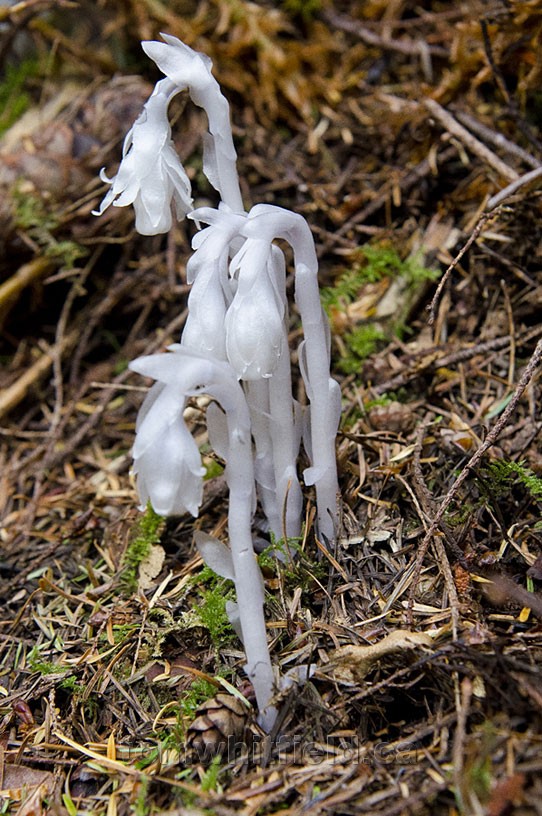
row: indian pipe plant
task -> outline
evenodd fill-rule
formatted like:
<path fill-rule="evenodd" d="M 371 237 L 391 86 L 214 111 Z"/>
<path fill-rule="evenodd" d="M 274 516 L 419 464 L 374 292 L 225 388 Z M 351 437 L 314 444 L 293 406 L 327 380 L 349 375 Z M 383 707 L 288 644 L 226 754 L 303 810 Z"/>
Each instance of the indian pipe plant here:
<path fill-rule="evenodd" d="M 163 74 L 124 141 L 122 160 L 115 178 L 109 180 L 102 169 L 101 178 L 112 185 L 95 214 L 102 214 L 107 207 L 134 205 L 136 229 L 145 236 L 168 232 L 174 216 L 192 218 L 199 230 L 191 241 L 194 252 L 186 267 L 190 288 L 188 317 L 179 344 L 171 345 L 168 352 L 142 357 L 131 363 L 131 369 L 155 381 L 140 409 L 133 452 L 138 494 L 143 509 L 149 501 L 156 512 L 164 517 L 188 512 L 197 517 L 201 503 L 204 471 L 198 449 L 182 417 L 188 397 L 204 394 L 211 398 L 206 415 L 210 445 L 225 462 L 229 497 L 229 546 L 201 533 L 195 539 L 203 558 L 215 572 L 234 581 L 238 603 L 230 605 L 229 615 L 241 637 L 246 654 L 246 672 L 254 686 L 262 728 L 271 730 L 277 714 L 270 701 L 277 682 L 270 659 L 265 630 L 263 581 L 253 548 L 251 526 L 257 499 L 276 540 L 300 535 L 302 519 L 302 494 L 296 465 L 301 442 L 311 465 L 303 471 L 303 484 L 316 486 L 317 529 L 320 539 L 329 546 L 336 534 L 338 485 L 334 443 L 340 416 L 340 389 L 330 375 L 329 327 L 319 297 L 317 257 L 310 229 L 302 216 L 279 207 L 259 203 L 245 212 L 240 191 L 228 104 L 212 74 L 211 60 L 170 35 L 162 34 L 163 42 L 143 42 L 143 49 Z M 203 140 L 203 171 L 222 199 L 217 208 L 193 208 L 190 182 L 173 145 L 167 107 L 175 95 L 185 90 L 207 114 L 209 129 Z M 309 404 L 305 409 L 293 398 L 288 340 L 289 312 L 285 283 L 286 259 L 274 240 L 283 239 L 292 247 L 295 273 L 295 302 L 302 321 L 303 339 L 299 347 L 299 364 Z"/>

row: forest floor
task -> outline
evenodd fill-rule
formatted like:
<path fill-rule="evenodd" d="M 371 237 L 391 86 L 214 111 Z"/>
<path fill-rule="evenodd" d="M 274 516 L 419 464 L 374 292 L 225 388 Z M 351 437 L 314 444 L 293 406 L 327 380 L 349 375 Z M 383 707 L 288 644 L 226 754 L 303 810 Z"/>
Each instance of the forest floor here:
<path fill-rule="evenodd" d="M 26 0 L 0 8 L 0 308 L 2 355 L 0 410 L 0 814 L 218 814 L 484 814 L 498 816 L 542 813 L 542 379 L 542 95 L 542 0 L 373 0 L 250 2 L 243 0 Z M 186 268 L 193 226 L 182 221 L 167 238 L 137 236 L 130 207 L 92 216 L 106 189 L 98 173 L 115 174 L 123 138 L 158 77 L 139 42 L 170 32 L 209 56 L 230 105 L 245 203 L 268 202 L 298 211 L 310 222 L 320 259 L 322 299 L 331 321 L 333 372 L 341 385 L 344 408 L 337 445 L 341 494 L 341 529 L 333 552 L 316 541 L 312 491 L 306 490 L 306 525 L 296 561 L 266 565 L 266 616 L 273 663 L 284 671 L 313 663 L 312 679 L 277 695 L 279 722 L 271 736 L 258 731 L 240 645 L 227 623 L 223 604 L 232 589 L 203 566 L 192 541 L 195 528 L 227 539 L 227 494 L 221 464 L 206 445 L 202 406 L 193 405 L 192 418 L 208 474 L 200 516 L 164 520 L 139 511 L 130 467 L 136 415 L 147 387 L 127 363 L 177 341 L 186 316 Z M 172 108 L 176 143 L 201 205 L 217 202 L 200 170 L 204 114 L 178 97 Z M 300 332 L 293 316 L 292 354 Z"/>

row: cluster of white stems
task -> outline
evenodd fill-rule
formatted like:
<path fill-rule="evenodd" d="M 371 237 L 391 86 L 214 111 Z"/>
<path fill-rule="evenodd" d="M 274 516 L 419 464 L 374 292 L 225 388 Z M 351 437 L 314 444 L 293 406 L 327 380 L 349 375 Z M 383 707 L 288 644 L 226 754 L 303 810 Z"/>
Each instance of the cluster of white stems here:
<path fill-rule="evenodd" d="M 334 443 L 340 415 L 340 390 L 330 375 L 329 328 L 320 303 L 316 252 L 309 227 L 301 216 L 276 206 L 259 204 L 246 213 L 241 196 L 227 102 L 211 72 L 211 61 L 170 35 L 163 35 L 164 42 L 143 42 L 143 49 L 164 74 L 125 139 L 120 167 L 113 180 L 101 176 L 112 185 L 96 214 L 100 214 L 109 206 L 134 205 L 137 231 L 148 236 L 169 231 L 174 211 L 178 219 L 188 215 L 200 229 L 192 241 L 194 252 L 187 265 L 187 279 L 191 285 L 188 318 L 179 344 L 171 346 L 168 353 L 139 358 L 130 365 L 133 370 L 156 380 L 140 410 L 133 453 L 141 506 L 149 501 L 157 513 L 167 516 L 188 512 L 197 517 L 202 498 L 204 470 L 198 448 L 182 418 L 188 397 L 204 393 L 213 399 L 207 410 L 209 441 L 216 454 L 225 460 L 229 493 L 229 548 L 207 535 L 197 543 L 204 559 L 216 572 L 235 581 L 237 604 L 229 611 L 240 632 L 247 658 L 246 670 L 254 687 L 263 727 L 270 730 L 277 713 L 270 703 L 274 686 L 263 612 L 263 583 L 252 545 L 251 523 L 258 499 L 276 540 L 301 535 L 302 496 L 296 463 L 302 441 L 310 466 L 303 471 L 304 484 L 316 487 L 318 537 L 329 546 L 336 534 L 338 487 Z M 205 134 L 203 170 L 222 200 L 218 207 L 193 209 L 190 183 L 174 147 L 167 109 L 174 95 L 184 90 L 206 112 L 210 131 Z M 289 315 L 285 284 L 285 257 L 274 240 L 283 239 L 292 247 L 295 276 L 295 298 L 304 336 L 297 352 L 308 401 L 305 409 L 293 398 L 288 340 Z"/>

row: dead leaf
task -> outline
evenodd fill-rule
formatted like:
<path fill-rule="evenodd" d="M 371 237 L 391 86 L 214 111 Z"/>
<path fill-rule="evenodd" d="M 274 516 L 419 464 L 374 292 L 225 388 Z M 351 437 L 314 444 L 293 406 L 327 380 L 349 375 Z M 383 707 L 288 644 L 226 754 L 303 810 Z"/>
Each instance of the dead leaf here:
<path fill-rule="evenodd" d="M 154 586 L 156 577 L 160 574 L 165 558 L 165 552 L 162 546 L 158 545 L 153 545 L 150 549 L 149 553 L 146 558 L 142 561 L 139 567 L 139 578 L 138 576 L 139 589 L 146 590 Z"/>
<path fill-rule="evenodd" d="M 401 630 L 392 632 L 377 643 L 365 646 L 347 646 L 337 649 L 330 659 L 336 668 L 334 674 L 336 679 L 343 682 L 362 682 L 375 663 L 383 657 L 394 653 L 431 645 L 436 635 L 426 633 Z"/>
<path fill-rule="evenodd" d="M 0 798 L 10 799 L 21 804 L 14 816 L 40 816 L 46 812 L 44 801 L 50 798 L 54 788 L 54 775 L 50 772 L 36 769 L 22 765 L 6 764 L 3 769 L 2 786 L 0 793 Z"/>

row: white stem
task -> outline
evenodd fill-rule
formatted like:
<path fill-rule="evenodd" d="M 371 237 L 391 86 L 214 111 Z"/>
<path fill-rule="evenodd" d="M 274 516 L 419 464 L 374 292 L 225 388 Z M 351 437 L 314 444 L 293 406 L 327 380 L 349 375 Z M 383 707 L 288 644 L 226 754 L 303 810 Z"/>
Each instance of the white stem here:
<path fill-rule="evenodd" d="M 216 185 L 222 200 L 233 212 L 244 212 L 244 207 L 242 199 L 236 163 L 236 156 L 230 122 L 229 105 L 226 99 L 219 90 L 217 95 L 220 99 L 222 107 L 227 108 L 227 116 L 223 120 L 228 123 L 228 131 L 216 133 L 210 132 L 206 135 L 212 144 L 212 150 L 217 176 Z M 182 89 L 167 77 L 157 83 L 154 93 L 160 91 L 169 97 L 168 104 Z M 212 94 L 207 94 L 197 101 L 204 107 L 209 123 L 211 122 L 211 114 L 208 106 L 212 100 Z M 207 151 L 211 148 L 208 144 Z"/>
<path fill-rule="evenodd" d="M 244 206 L 241 193 L 238 174 L 236 166 L 236 157 L 231 159 L 220 150 L 216 145 L 216 154 L 217 170 L 219 178 L 219 190 L 223 202 L 234 212 L 244 212 Z"/>
<path fill-rule="evenodd" d="M 336 463 L 335 438 L 337 427 L 337 420 L 334 409 L 334 382 L 329 375 L 329 355 L 323 321 L 318 288 L 314 274 L 305 264 L 296 262 L 296 299 L 302 319 L 305 344 L 307 387 L 310 403 L 311 443 L 317 500 L 318 524 L 319 533 L 331 543 L 336 537 L 338 482 Z"/>
<path fill-rule="evenodd" d="M 270 378 L 248 381 L 243 384 L 250 412 L 252 431 L 255 447 L 255 473 L 259 496 L 263 510 L 271 530 L 277 539 L 281 537 L 281 518 L 280 507 L 277 501 L 275 474 L 273 459 L 273 448 L 270 431 L 269 404 L 269 392 Z"/>
<path fill-rule="evenodd" d="M 162 33 L 163 42 L 150 41 L 142 43 L 143 50 L 167 77 L 169 82 L 179 90 L 187 89 L 193 102 L 205 110 L 209 124 L 209 135 L 204 141 L 204 171 L 212 184 L 219 192 L 224 202 L 235 212 L 244 212 L 236 165 L 236 156 L 231 128 L 229 105 L 211 71 L 212 65 L 210 60 L 192 49 L 173 36 Z"/>
<path fill-rule="evenodd" d="M 338 425 L 337 384 L 330 377 L 330 361 L 325 319 L 320 300 L 318 280 L 318 263 L 313 239 L 306 221 L 299 215 L 271 205 L 257 205 L 251 210 L 241 232 L 248 237 L 255 235 L 271 241 L 275 238 L 283 238 L 292 246 L 294 253 L 295 275 L 295 298 L 301 317 L 305 341 L 304 345 L 306 389 L 310 404 L 312 464 L 311 472 L 316 487 L 319 534 L 331 542 L 335 539 L 338 511 L 337 503 L 338 485 L 335 446 L 335 437 Z"/>
<path fill-rule="evenodd" d="M 228 522 L 230 546 L 234 569 L 240 623 L 247 660 L 246 671 L 253 685 L 260 714 L 260 722 L 265 731 L 270 731 L 275 721 L 277 713 L 276 709 L 268 704 L 273 694 L 274 680 L 268 646 L 263 607 L 264 600 L 261 575 L 254 551 L 251 532 L 252 507 L 253 461 L 249 435 L 239 433 L 239 417 L 226 410 L 230 442 L 226 470 L 226 477 L 230 491 Z M 247 409 L 247 422 L 250 422 Z"/>
<path fill-rule="evenodd" d="M 287 537 L 299 537 L 301 531 L 302 495 L 297 474 L 296 463 L 299 450 L 299 435 L 296 431 L 292 393 L 290 359 L 288 349 L 288 339 L 286 335 L 276 370 L 269 379 L 270 431 L 272 440 L 276 490 L 276 500 L 281 516 L 285 508 L 285 531 L 281 520 L 279 539 L 284 537 L 284 532 Z"/>

